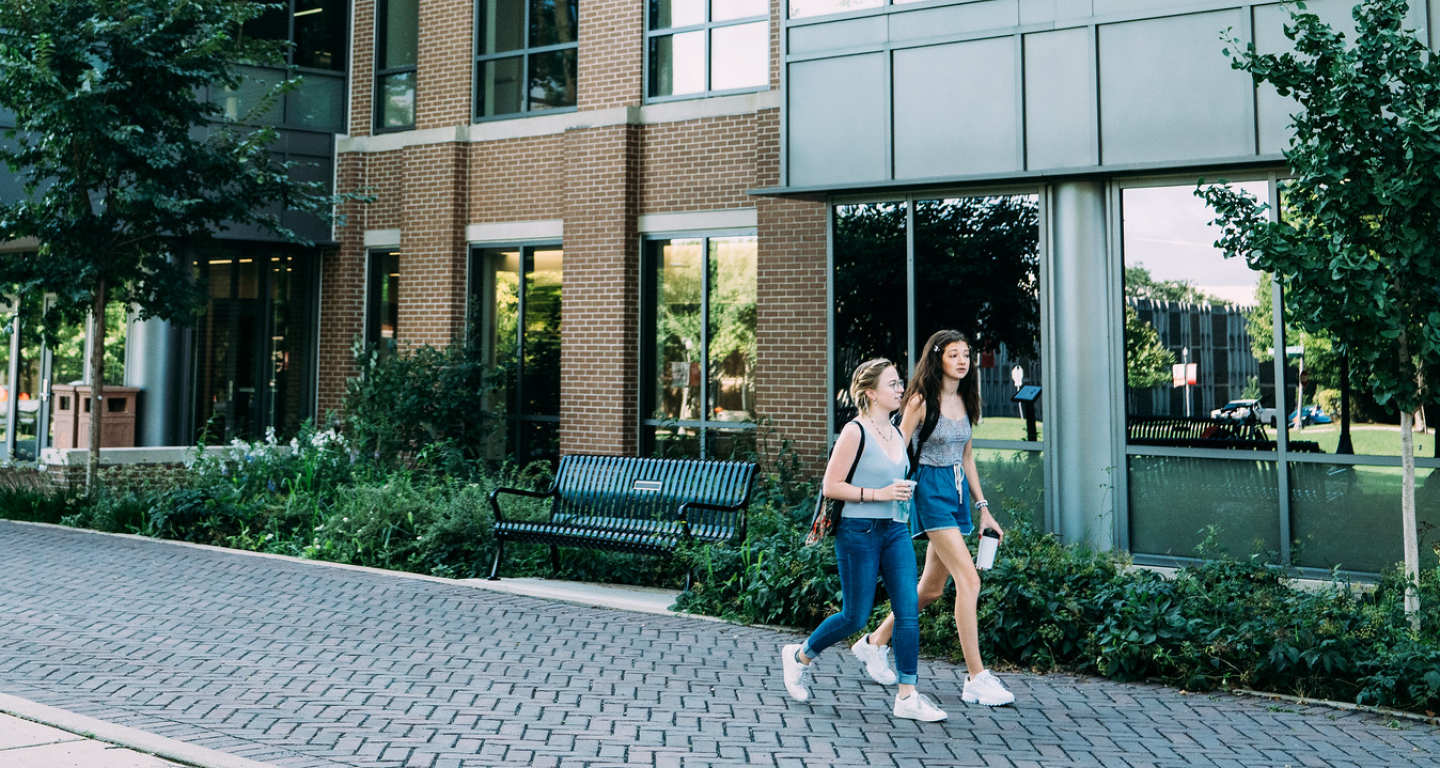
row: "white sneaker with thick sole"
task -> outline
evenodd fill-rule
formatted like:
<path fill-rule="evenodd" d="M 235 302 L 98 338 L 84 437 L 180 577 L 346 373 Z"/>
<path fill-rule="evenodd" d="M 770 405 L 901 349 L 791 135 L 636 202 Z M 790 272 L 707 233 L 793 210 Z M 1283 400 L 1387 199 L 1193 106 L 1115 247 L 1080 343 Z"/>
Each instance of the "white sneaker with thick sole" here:
<path fill-rule="evenodd" d="M 801 644 L 788 644 L 781 647 L 784 685 L 791 696 L 796 700 L 802 702 L 808 701 L 810 694 L 805 682 L 805 678 L 810 666 L 798 661 L 798 653 L 801 648 Z"/>
<path fill-rule="evenodd" d="M 925 696 L 917 692 L 903 698 L 897 695 L 893 709 L 893 715 L 897 718 L 910 719 L 925 722 L 933 722 L 946 720 L 948 715 Z"/>
<path fill-rule="evenodd" d="M 962 700 L 967 703 L 976 703 L 986 706 L 1002 706 L 1012 704 L 1015 699 L 1014 695 L 1004 687 L 996 677 L 987 670 L 971 678 L 967 678 L 963 689 Z"/>
<path fill-rule="evenodd" d="M 859 639 L 851 648 L 853 654 L 864 665 L 865 671 L 870 678 L 876 682 L 887 686 L 896 684 L 898 679 L 896 672 L 891 667 L 889 661 L 889 646 L 878 646 L 871 643 L 868 634 Z"/>

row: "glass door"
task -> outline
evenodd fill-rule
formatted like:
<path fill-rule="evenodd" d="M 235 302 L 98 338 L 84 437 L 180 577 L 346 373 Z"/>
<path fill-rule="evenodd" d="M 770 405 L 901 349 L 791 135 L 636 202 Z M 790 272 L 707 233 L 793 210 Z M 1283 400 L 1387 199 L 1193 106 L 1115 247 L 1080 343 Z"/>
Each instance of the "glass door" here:
<path fill-rule="evenodd" d="M 292 254 L 232 253 L 207 258 L 197 269 L 209 286 L 210 304 L 195 329 L 195 428 L 211 442 L 260 438 L 269 427 L 281 432 L 293 432 L 304 418 L 313 416 L 314 274 L 310 259 Z"/>

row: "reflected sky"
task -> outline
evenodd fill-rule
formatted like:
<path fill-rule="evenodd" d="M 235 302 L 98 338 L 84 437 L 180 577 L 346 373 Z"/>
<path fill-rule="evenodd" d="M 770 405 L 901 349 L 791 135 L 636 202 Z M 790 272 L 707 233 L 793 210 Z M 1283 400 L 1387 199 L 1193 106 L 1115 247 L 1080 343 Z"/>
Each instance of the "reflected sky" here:
<path fill-rule="evenodd" d="M 1242 259 L 1226 259 L 1213 244 L 1220 234 L 1220 229 L 1208 223 L 1215 217 L 1202 199 L 1194 196 L 1195 184 L 1181 186 L 1125 189 L 1122 194 L 1124 253 L 1126 266 L 1144 266 L 1156 280 L 1190 281 L 1204 292 L 1240 305 L 1253 305 L 1257 276 Z M 1268 185 L 1264 180 L 1233 185 L 1246 190 L 1263 202 L 1268 200 Z"/>

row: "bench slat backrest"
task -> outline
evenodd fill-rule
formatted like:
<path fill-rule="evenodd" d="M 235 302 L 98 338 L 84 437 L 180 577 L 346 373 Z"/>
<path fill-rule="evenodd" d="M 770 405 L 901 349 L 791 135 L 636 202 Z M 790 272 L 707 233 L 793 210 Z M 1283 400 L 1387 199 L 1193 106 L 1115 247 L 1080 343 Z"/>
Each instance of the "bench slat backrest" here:
<path fill-rule="evenodd" d="M 632 529 L 637 532 L 654 531 L 657 523 L 674 522 L 683 503 L 693 501 L 722 506 L 742 505 L 747 502 L 753 487 L 755 464 L 748 462 L 680 459 L 664 459 L 573 454 L 562 457 L 555 476 L 554 487 L 557 495 L 552 517 L 557 520 L 576 518 L 609 518 L 613 529 L 623 532 Z M 707 510 L 694 510 L 690 516 L 691 532 L 699 536 L 706 527 L 734 528 L 734 514 L 727 516 Z"/>

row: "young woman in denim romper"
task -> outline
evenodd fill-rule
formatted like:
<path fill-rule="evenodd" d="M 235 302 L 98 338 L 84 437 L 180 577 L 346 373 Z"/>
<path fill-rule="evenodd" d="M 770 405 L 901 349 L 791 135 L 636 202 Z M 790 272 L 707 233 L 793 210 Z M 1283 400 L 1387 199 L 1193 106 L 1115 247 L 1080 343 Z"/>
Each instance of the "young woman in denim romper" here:
<path fill-rule="evenodd" d="M 979 421 L 980 407 L 978 376 L 973 369 L 969 341 L 961 332 L 948 330 L 935 333 L 926 343 L 925 352 L 904 395 L 905 410 L 900 427 L 908 442 L 919 450 L 912 528 L 915 537 L 929 539 L 924 569 L 918 583 L 918 603 L 921 609 L 942 596 L 947 579 L 955 578 L 957 595 L 954 610 L 958 635 L 969 674 L 961 696 L 965 702 L 994 706 L 1012 704 L 1015 698 L 985 666 L 978 645 L 977 603 L 981 580 L 963 536 L 975 530 L 970 509 L 978 508 L 980 529 L 991 528 L 1003 537 L 1003 531 L 990 513 L 979 483 L 971 440 L 973 424 Z M 896 624 L 894 613 L 857 646 L 856 655 L 861 656 L 871 677 L 885 682 L 885 649 Z M 921 428 L 931 407 L 939 408 L 939 417 L 923 445 L 919 445 Z"/>
<path fill-rule="evenodd" d="M 909 459 L 902 434 L 887 418 L 900 406 L 903 384 L 893 363 L 880 358 L 862 364 L 853 375 L 850 392 L 861 414 L 843 428 L 828 463 L 823 482 L 824 496 L 846 502 L 834 539 L 842 589 L 842 611 L 827 618 L 803 644 L 784 645 L 781 650 L 785 686 L 792 697 L 803 702 L 811 697 L 804 679 L 815 657 L 828 647 L 863 629 L 873 607 L 877 578 L 882 575 L 897 619 L 894 623 L 899 688 L 892 711 L 895 717 L 926 721 L 944 720 L 947 715 L 916 690 L 919 637 L 915 555 L 908 528 L 909 510 L 905 502 L 911 498 L 912 486 L 908 480 Z M 846 480 L 853 464 L 854 475 Z"/>

